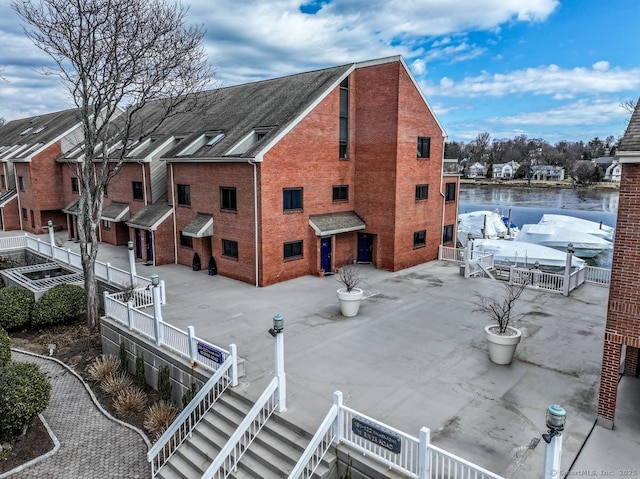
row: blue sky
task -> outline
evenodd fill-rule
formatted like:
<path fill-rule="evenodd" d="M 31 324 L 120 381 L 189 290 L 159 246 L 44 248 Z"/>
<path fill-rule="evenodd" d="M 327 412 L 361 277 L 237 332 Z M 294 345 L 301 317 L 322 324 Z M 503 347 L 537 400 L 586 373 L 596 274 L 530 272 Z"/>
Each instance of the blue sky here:
<path fill-rule="evenodd" d="M 587 141 L 594 137 L 622 136 L 629 114 L 619 104 L 640 97 L 640 4 L 639 0 L 374 0 L 315 0 L 302 2 L 290 0 L 183 0 L 190 8 L 189 16 L 195 22 L 203 22 L 207 31 L 205 42 L 211 64 L 215 67 L 217 84 L 226 86 L 358 61 L 399 54 L 405 59 L 451 140 L 468 142 L 481 132 L 489 132 L 492 139 L 513 137 L 522 134 L 554 143 L 560 140 Z M 0 116 L 10 120 L 73 106 L 57 78 L 41 76 L 38 71 L 49 60 L 23 36 L 17 17 L 4 0 L 0 5 L 0 67 L 5 81 L 0 80 Z"/>

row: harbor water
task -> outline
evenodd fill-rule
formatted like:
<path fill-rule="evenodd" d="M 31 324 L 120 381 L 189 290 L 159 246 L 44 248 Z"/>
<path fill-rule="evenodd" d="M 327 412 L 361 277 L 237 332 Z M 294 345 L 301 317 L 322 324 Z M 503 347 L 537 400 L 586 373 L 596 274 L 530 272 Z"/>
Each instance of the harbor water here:
<path fill-rule="evenodd" d="M 560 188 L 535 188 L 486 185 L 479 186 L 462 184 L 460 188 L 459 207 L 459 213 L 483 210 L 497 211 L 506 217 L 510 214 L 511 222 L 520 228 L 525 224 L 533 224 L 538 223 L 543 214 L 559 214 L 577 217 L 615 227 L 618 204 L 618 189 Z M 588 263 L 603 267 L 611 267 L 612 251 L 602 253 Z"/>

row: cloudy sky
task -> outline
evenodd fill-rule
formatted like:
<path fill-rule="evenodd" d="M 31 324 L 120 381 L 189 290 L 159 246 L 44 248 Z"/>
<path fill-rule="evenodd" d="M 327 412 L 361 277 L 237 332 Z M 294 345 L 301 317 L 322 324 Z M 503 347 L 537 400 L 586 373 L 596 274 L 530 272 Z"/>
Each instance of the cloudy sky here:
<path fill-rule="evenodd" d="M 621 136 L 629 114 L 619 104 L 640 97 L 640 0 L 312 0 L 308 3 L 292 0 L 183 0 L 194 22 L 203 22 L 207 31 L 205 42 L 218 83 L 225 86 L 391 55 L 403 55 L 451 140 L 470 141 L 480 132 L 489 132 L 492 138 L 510 138 L 522 134 L 554 143 L 562 139 L 587 141 L 594 137 Z M 0 117 L 10 120 L 72 107 L 60 80 L 37 73 L 48 60 L 25 36 L 8 0 L 0 1 L 0 67 L 5 81 L 0 80 Z"/>

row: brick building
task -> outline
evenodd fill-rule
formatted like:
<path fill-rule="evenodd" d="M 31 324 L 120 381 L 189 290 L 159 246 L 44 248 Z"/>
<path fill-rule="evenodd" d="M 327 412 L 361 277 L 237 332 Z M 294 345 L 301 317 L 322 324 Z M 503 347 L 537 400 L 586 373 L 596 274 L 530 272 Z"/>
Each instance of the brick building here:
<path fill-rule="evenodd" d="M 75 147 L 82 137 L 81 128 L 76 110 L 72 109 L 9 122 L 0 128 L 0 226 L 2 230 L 22 230 L 37 234 L 44 233 L 50 219 L 58 230 L 65 228 L 65 218 L 62 209 L 65 205 L 60 186 L 68 166 L 55 162 L 63 153 Z"/>
<path fill-rule="evenodd" d="M 212 255 L 220 274 L 261 286 L 320 271 L 331 271 L 351 261 L 370 262 L 380 268 L 394 271 L 437 258 L 438 247 L 442 242 L 454 244 L 457 212 L 458 176 L 443 174 L 444 132 L 401 57 L 390 57 L 205 92 L 207 108 L 194 122 L 192 115 L 173 118 L 163 125 L 161 133 L 180 140 L 176 147 L 162 155 L 167 164 L 169 216 L 159 203 L 150 206 L 131 218 L 127 224 L 151 231 L 155 263 L 174 262 L 190 266 L 196 252 L 204 268 Z"/>
<path fill-rule="evenodd" d="M 598 424 L 609 428 L 613 428 L 620 370 L 622 366 L 625 375 L 638 377 L 638 358 L 640 346 L 640 284 L 637 273 L 640 269 L 640 251 L 638 241 L 638 232 L 640 232 L 640 108 L 637 104 L 622 140 L 620 141 L 616 154 L 622 167 L 614 253 L 613 258 L 603 353 L 603 359 L 598 407 Z"/>

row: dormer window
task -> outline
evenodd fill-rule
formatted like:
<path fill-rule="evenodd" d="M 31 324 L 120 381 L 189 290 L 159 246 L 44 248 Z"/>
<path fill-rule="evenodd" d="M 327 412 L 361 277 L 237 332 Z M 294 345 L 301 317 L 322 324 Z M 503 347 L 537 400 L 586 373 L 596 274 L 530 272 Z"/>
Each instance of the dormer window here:
<path fill-rule="evenodd" d="M 260 141 L 271 131 L 271 127 L 259 127 L 261 128 L 256 128 L 227 153 L 229 155 L 241 155 L 246 152 Z"/>
<path fill-rule="evenodd" d="M 41 132 L 46 129 L 46 126 L 42 126 L 38 128 L 31 134 L 35 135 Z"/>
<path fill-rule="evenodd" d="M 24 136 L 28 134 L 29 132 L 33 130 L 33 127 L 28 127 L 20 133 L 20 136 Z"/>

